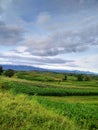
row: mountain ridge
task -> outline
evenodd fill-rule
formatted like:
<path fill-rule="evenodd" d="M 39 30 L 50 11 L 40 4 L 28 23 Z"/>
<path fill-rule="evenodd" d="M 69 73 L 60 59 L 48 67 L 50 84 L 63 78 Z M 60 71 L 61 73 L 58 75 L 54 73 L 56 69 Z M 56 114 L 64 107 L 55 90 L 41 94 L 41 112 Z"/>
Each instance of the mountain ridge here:
<path fill-rule="evenodd" d="M 61 69 L 63 70 L 55 69 L 49 69 L 32 66 L 22 65 L 12 65 L 4 64 L 0 64 L 0 66 L 2 66 L 4 70 L 11 69 L 18 71 L 47 71 L 52 72 L 65 73 L 71 73 L 84 74 L 97 74 L 98 76 L 98 73 L 96 73 L 88 71 L 75 70 L 71 70 Z"/>

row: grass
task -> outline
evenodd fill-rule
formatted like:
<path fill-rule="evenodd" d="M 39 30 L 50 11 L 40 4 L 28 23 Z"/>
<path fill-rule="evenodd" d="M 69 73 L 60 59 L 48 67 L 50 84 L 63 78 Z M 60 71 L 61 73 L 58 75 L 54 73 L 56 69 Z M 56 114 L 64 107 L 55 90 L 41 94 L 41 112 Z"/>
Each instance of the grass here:
<path fill-rule="evenodd" d="M 57 114 L 50 110 L 48 110 L 38 103 L 34 97 L 30 98 L 27 96 L 22 94 L 18 95 L 15 96 L 9 93 L 0 93 L 0 130 L 70 130 L 74 130 L 75 128 L 74 122 L 73 122 L 66 117 L 65 117 L 61 115 Z"/>
<path fill-rule="evenodd" d="M 57 101 L 67 103 L 65 102 L 72 103 L 76 103 L 87 104 L 91 104 L 89 105 L 95 104 L 96 105 L 97 104 L 98 106 L 98 96 L 69 96 L 59 97 L 55 96 L 57 97 L 53 96 L 46 96 L 48 97 L 44 97 L 44 99 L 49 99 L 51 101 Z"/>
<path fill-rule="evenodd" d="M 62 78 L 64 78 L 64 75 L 63 74 L 48 72 L 41 72 L 33 71 L 31 72 L 19 72 L 15 75 L 19 78 L 33 81 L 35 80 L 38 81 L 62 81 Z"/>
<path fill-rule="evenodd" d="M 77 81 L 77 77 L 76 76 L 72 76 L 68 75 L 67 78 L 67 80 L 64 80 L 64 74 L 57 73 L 43 72 L 37 72 L 33 71 L 35 72 L 18 72 L 16 73 L 16 77 L 20 79 L 24 79 L 30 81 L 31 81 L 36 84 L 40 86 L 46 87 L 46 86 L 62 88 L 76 88 L 87 89 L 85 88 L 90 89 L 98 89 L 98 81 L 93 78 L 91 81 L 81 81 L 83 82 Z"/>
<path fill-rule="evenodd" d="M 0 130 L 54 130 L 98 130 L 98 81 L 94 79 L 90 81 L 83 81 L 81 82 L 77 81 L 76 76 L 72 76 L 68 75 L 68 77 L 67 81 L 61 80 L 64 78 L 64 74 L 45 72 L 37 72 L 33 71 L 35 72 L 17 72 L 14 77 L 10 78 L 9 78 L 2 76 L 0 78 Z"/>
<path fill-rule="evenodd" d="M 54 101 L 52 100 L 46 99 L 42 97 L 41 97 L 39 98 L 38 99 L 39 103 L 43 105 L 45 108 L 50 109 L 51 109 L 56 112 L 60 114 L 61 115 L 69 117 L 69 118 L 74 120 L 79 126 L 81 130 L 84 129 L 92 130 L 95 129 L 97 130 L 98 128 L 98 102 L 97 102 L 96 106 L 95 104 L 90 105 L 92 104 L 89 105 L 85 103 L 82 103 L 81 105 L 81 102 L 75 103 L 62 101 L 58 101 L 54 99 Z M 98 98 L 96 99 L 98 100 Z M 85 100 L 83 101 L 85 102 Z"/>
<path fill-rule="evenodd" d="M 78 96 L 76 95 L 81 96 L 92 95 L 90 96 L 98 95 L 98 87 L 92 88 L 94 87 L 90 87 L 90 90 L 88 87 L 83 89 L 84 88 L 72 87 L 63 87 L 57 86 L 54 84 L 52 85 L 51 83 L 50 85 L 45 83 L 46 84 L 39 82 L 41 83 L 31 82 L 30 80 L 30 82 L 23 79 L 19 80 L 21 79 L 17 79 L 3 78 L 1 79 L 6 81 L 4 82 L 6 83 L 7 89 L 11 89 L 16 93 L 23 93 L 31 95 L 35 95 L 50 96 Z"/>

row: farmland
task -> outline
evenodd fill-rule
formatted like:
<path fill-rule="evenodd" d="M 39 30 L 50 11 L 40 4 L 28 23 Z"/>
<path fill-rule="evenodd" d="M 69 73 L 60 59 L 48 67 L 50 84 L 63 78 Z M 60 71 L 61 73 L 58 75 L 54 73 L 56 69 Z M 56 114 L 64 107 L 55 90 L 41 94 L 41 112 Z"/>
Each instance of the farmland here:
<path fill-rule="evenodd" d="M 30 72 L 16 72 L 13 77 L 9 78 L 4 76 L 5 75 L 0 76 L 0 126 L 1 130 L 18 130 L 16 129 L 23 130 L 76 130 L 97 130 L 98 128 L 98 77 L 96 76 L 97 77 L 92 76 L 92 79 L 89 81 L 77 81 L 77 75 L 69 74 L 67 76 L 67 80 L 64 80 L 64 78 L 65 74 L 60 73 L 46 72 L 39 72 L 34 71 Z"/>

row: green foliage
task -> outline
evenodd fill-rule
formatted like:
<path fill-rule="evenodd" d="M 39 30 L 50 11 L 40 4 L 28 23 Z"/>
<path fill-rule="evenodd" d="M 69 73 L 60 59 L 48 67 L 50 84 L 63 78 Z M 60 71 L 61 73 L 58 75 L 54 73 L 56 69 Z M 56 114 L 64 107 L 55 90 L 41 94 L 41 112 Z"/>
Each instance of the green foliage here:
<path fill-rule="evenodd" d="M 70 88 L 62 88 L 50 86 L 49 87 L 47 86 L 41 86 L 43 87 L 35 85 L 34 85 L 31 83 L 24 81 L 26 82 L 22 81 L 24 80 L 20 81 L 16 80 L 18 81 L 8 81 L 9 87 L 9 89 L 13 90 L 15 93 L 23 93 L 31 95 L 35 95 L 36 93 L 36 95 L 49 96 L 64 96 L 73 95 L 71 96 L 78 95 L 98 95 L 98 91 L 97 87 L 96 89 L 91 88 L 93 89 L 86 89 Z"/>
<path fill-rule="evenodd" d="M 64 75 L 64 80 L 67 80 L 67 75 Z"/>
<path fill-rule="evenodd" d="M 0 81 L 0 90 L 3 91 L 1 90 L 5 91 L 3 90 L 9 90 L 10 88 L 9 82 L 5 81 Z"/>
<path fill-rule="evenodd" d="M 3 68 L 4 67 L 0 66 L 0 76 L 3 72 Z"/>
<path fill-rule="evenodd" d="M 98 75 L 94 75 L 93 74 L 92 79 L 94 79 L 98 81 Z"/>
<path fill-rule="evenodd" d="M 50 72 L 39 72 L 33 71 L 31 72 L 19 72 L 16 74 L 18 78 L 29 80 L 34 81 L 47 81 L 51 82 L 56 81 L 57 82 L 62 81 L 63 77 L 63 74 Z"/>
<path fill-rule="evenodd" d="M 5 75 L 8 77 L 12 77 L 14 74 L 14 70 L 10 69 L 9 69 L 5 71 Z"/>
<path fill-rule="evenodd" d="M 52 82 L 57 82 L 62 83 L 62 81 L 66 81 L 65 80 L 69 82 L 72 81 L 89 81 L 98 80 L 98 76 L 96 75 L 97 76 L 93 75 L 79 74 L 69 74 L 71 73 L 67 74 L 68 73 L 64 74 L 66 73 L 60 73 L 46 72 L 41 72 L 34 71 L 30 72 L 17 72 L 16 75 L 18 78 L 23 79 L 29 80 L 32 81 L 39 81 L 52 83 L 50 82 L 54 83 Z"/>
<path fill-rule="evenodd" d="M 0 93 L 0 130 L 70 130 L 75 130 L 75 125 L 73 120 L 73 122 L 66 117 L 63 116 L 55 113 L 51 110 L 48 110 L 38 103 L 35 97 L 33 97 L 31 98 L 23 94 L 14 96 L 9 93 Z"/>
<path fill-rule="evenodd" d="M 80 81 L 91 81 L 93 77 L 90 75 L 84 74 L 81 74 L 77 75 L 77 80 Z"/>
<path fill-rule="evenodd" d="M 51 101 L 48 99 L 46 99 L 42 97 L 43 98 L 38 98 L 39 103 L 48 109 L 51 109 L 60 114 L 60 115 L 67 116 L 71 119 L 75 120 L 75 121 L 79 126 L 81 130 L 84 129 L 89 130 L 93 130 L 93 129 L 97 130 L 98 128 L 98 122 L 97 124 L 98 118 L 98 104 L 96 105 L 92 105 L 76 103 L 70 103 L 66 102 L 68 103 L 64 102 L 66 103 L 59 101 L 61 102 L 57 101 Z"/>
<path fill-rule="evenodd" d="M 83 74 L 79 74 L 77 78 L 78 81 L 83 81 L 84 79 L 84 75 Z"/>
<path fill-rule="evenodd" d="M 64 80 L 64 74 L 45 72 L 37 72 L 33 71 L 35 72 L 19 72 L 15 73 L 15 76 L 11 78 L 3 76 L 0 76 L 0 130 L 18 130 L 16 129 L 23 130 L 97 130 L 98 128 L 98 92 L 97 75 L 96 77 L 90 76 L 92 80 L 88 80 L 88 76 L 87 78 L 86 75 L 83 75 L 83 81 L 77 81 L 77 75 L 69 74 L 67 75 L 67 79 L 65 83 Z"/>
<path fill-rule="evenodd" d="M 91 76 L 89 75 L 85 75 L 84 80 L 87 81 L 91 81 Z"/>

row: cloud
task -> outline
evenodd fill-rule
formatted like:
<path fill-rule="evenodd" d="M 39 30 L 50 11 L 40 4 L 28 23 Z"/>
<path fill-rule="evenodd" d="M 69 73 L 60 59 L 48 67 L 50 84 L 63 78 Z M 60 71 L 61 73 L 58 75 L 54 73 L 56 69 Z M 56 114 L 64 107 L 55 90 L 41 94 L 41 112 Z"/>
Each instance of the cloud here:
<path fill-rule="evenodd" d="M 47 58 L 39 56 L 33 56 L 29 54 L 28 55 L 24 53 L 18 53 L 17 51 L 17 53 L 14 51 L 8 51 L 10 52 L 0 53 L 0 63 L 2 64 L 6 64 L 21 65 L 27 65 L 39 67 L 53 69 L 71 69 L 76 70 L 74 69 L 83 70 L 89 70 L 88 68 L 90 68 L 90 70 L 95 72 L 96 72 L 96 67 L 98 64 L 96 61 L 96 60 L 98 57 L 97 53 L 96 55 L 91 55 L 90 57 L 86 56 L 85 55 L 82 59 L 80 56 L 80 59 L 76 60 L 77 59 L 73 60 L 68 60 L 62 59 L 65 57 L 61 58 L 54 58 L 56 57 Z"/>
<path fill-rule="evenodd" d="M 17 26 L 13 26 L 7 25 L 2 21 L 0 21 L 0 45 L 15 45 L 16 44 L 22 40 L 23 40 L 23 36 L 22 38 L 23 33 L 23 29 Z"/>
<path fill-rule="evenodd" d="M 40 38 L 34 38 L 32 37 L 31 39 L 27 40 L 27 43 L 26 41 L 25 46 L 27 46 L 27 51 L 29 51 L 32 55 L 45 56 L 55 56 L 60 54 L 69 53 L 83 52 L 90 48 L 90 47 L 97 46 L 98 44 L 98 37 L 97 39 L 98 33 L 98 24 L 94 25 L 90 25 L 89 27 L 84 28 L 80 30 L 75 31 L 71 30 L 72 31 L 59 32 L 61 33 L 57 32 L 54 32 L 50 35 L 46 37 L 46 35 L 44 38 L 38 37 Z"/>
<path fill-rule="evenodd" d="M 9 59 L 9 61 L 13 61 L 11 62 L 17 61 L 17 63 L 23 62 L 27 63 L 25 62 L 30 63 L 33 65 L 33 63 L 35 63 L 40 64 L 38 63 L 43 64 L 66 64 L 64 65 L 69 64 L 73 63 L 72 64 L 75 62 L 73 61 L 75 60 L 67 60 L 60 58 L 52 58 L 54 57 L 50 58 L 46 57 L 46 59 L 44 56 L 44 58 L 40 56 L 32 56 L 32 55 L 28 53 L 28 54 L 24 52 L 21 52 L 19 53 L 15 51 L 8 51 L 4 53 L 0 53 L 0 57 L 2 58 L 2 62 L 5 58 L 6 60 Z"/>

